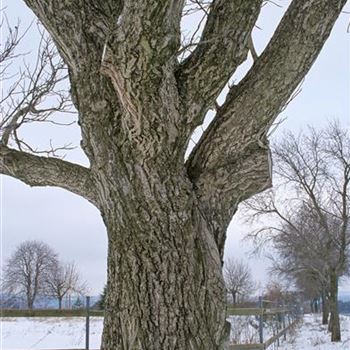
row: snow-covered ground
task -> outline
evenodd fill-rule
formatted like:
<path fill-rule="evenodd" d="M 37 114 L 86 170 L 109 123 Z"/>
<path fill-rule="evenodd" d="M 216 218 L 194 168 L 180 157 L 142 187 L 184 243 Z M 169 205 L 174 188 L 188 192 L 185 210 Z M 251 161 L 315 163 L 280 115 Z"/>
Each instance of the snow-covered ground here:
<path fill-rule="evenodd" d="M 259 341 L 259 334 L 258 330 L 259 326 L 258 320 L 253 316 L 230 316 L 228 319 L 231 324 L 231 328 L 230 341 L 233 344 L 258 343 Z"/>
<path fill-rule="evenodd" d="M 66 318 L 52 317 L 35 317 L 33 318 L 5 318 L 1 319 L 1 339 L 0 350 L 15 349 L 81 349 L 85 348 L 85 317 Z M 99 349 L 100 345 L 103 322 L 103 317 L 90 317 L 90 349 Z"/>
<path fill-rule="evenodd" d="M 341 316 L 341 321 L 342 341 L 338 343 L 331 343 L 330 338 L 330 334 L 327 330 L 327 326 L 322 326 L 320 316 L 310 315 L 305 315 L 304 318 L 303 324 L 292 333 L 288 334 L 287 341 L 282 343 L 278 349 L 281 350 L 350 350 L 350 316 Z"/>
<path fill-rule="evenodd" d="M 48 317 L 44 318 L 5 318 L 1 319 L 1 339 L 0 350 L 21 349 L 81 349 L 85 347 L 85 318 L 81 317 L 67 318 Z M 342 336 L 343 341 L 340 343 L 330 343 L 330 335 L 327 331 L 327 327 L 320 325 L 320 316 L 305 315 L 303 324 L 292 333 L 288 334 L 287 341 L 282 343 L 278 350 L 350 350 L 350 316 L 341 316 Z M 92 317 L 90 324 L 90 349 L 99 349 L 103 323 L 103 318 L 99 317 Z M 256 341 L 257 327 L 256 321 L 249 319 L 243 319 L 240 321 L 236 320 L 232 320 L 239 330 L 238 323 L 249 324 L 248 328 L 240 333 L 240 338 L 234 331 L 230 336 L 246 343 L 241 337 L 247 338 L 251 341 Z M 274 350 L 273 344 L 269 349 Z"/>

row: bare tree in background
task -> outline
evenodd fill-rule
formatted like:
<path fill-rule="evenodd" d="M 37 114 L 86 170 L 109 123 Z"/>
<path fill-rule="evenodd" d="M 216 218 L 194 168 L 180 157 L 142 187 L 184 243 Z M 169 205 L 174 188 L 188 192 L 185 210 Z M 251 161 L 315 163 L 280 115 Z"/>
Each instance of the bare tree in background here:
<path fill-rule="evenodd" d="M 309 271 L 300 272 L 293 275 L 295 284 L 297 288 L 308 301 L 309 299 L 311 312 L 315 313 L 320 312 L 319 303 L 322 298 L 323 317 L 322 324 L 328 325 L 328 318 L 329 314 L 328 307 L 328 301 L 323 297 L 323 293 L 327 292 L 317 275 Z"/>
<path fill-rule="evenodd" d="M 57 255 L 46 243 L 39 241 L 25 241 L 19 245 L 5 265 L 3 275 L 3 291 L 10 294 L 14 295 L 14 294 L 25 297 L 28 309 L 33 309 L 34 303 L 37 297 L 43 294 L 45 289 L 45 283 L 48 277 L 48 273 L 52 270 L 53 266 L 57 264 Z"/>
<path fill-rule="evenodd" d="M 257 238 L 271 240 L 282 258 L 282 264 L 281 269 L 310 272 L 316 273 L 321 282 L 328 286 L 329 296 L 329 304 L 331 316 L 329 326 L 332 342 L 341 340 L 337 302 L 339 277 L 347 273 L 349 265 L 350 232 L 349 228 L 350 152 L 350 139 L 348 131 L 343 129 L 337 123 L 331 123 L 325 130 L 317 131 L 311 128 L 308 134 L 297 137 L 291 134 L 284 137 L 283 141 L 274 147 L 275 170 L 277 181 L 283 181 L 283 188 L 288 197 L 283 195 L 283 200 L 276 198 L 272 193 L 262 194 L 247 202 L 247 207 L 253 212 L 253 216 L 270 216 L 275 224 L 260 228 L 254 235 Z"/>
<path fill-rule="evenodd" d="M 87 287 L 85 282 L 82 281 L 78 271 L 75 264 L 73 263 L 62 264 L 59 260 L 56 263 L 52 265 L 50 269 L 46 275 L 45 284 L 45 295 L 57 298 L 59 307 L 59 309 L 62 309 L 62 303 L 63 299 L 67 294 L 73 292 L 82 295 L 86 292 Z"/>
<path fill-rule="evenodd" d="M 224 275 L 225 283 L 227 291 L 231 294 L 232 298 L 233 305 L 236 305 L 238 301 L 238 297 L 242 299 L 253 292 L 255 288 L 255 284 L 252 277 L 251 270 L 245 262 L 241 260 L 231 258 L 226 261 L 224 265 Z"/>
<path fill-rule="evenodd" d="M 280 231 L 272 239 L 278 258 L 274 260 L 274 269 L 281 275 L 288 276 L 294 278 L 296 285 L 308 295 L 316 297 L 317 295 L 321 297 L 323 308 L 322 324 L 327 324 L 328 322 L 330 291 L 330 278 L 328 265 L 325 262 L 332 264 L 334 258 L 339 252 L 339 248 L 335 241 L 328 236 L 322 226 L 319 224 L 318 217 L 313 214 L 308 207 L 302 206 L 301 209 L 296 208 L 293 217 L 289 217 L 289 224 L 285 223 Z M 331 313 L 338 312 L 334 309 Z"/>
<path fill-rule="evenodd" d="M 284 299 L 287 294 L 285 286 L 281 283 L 272 278 L 268 282 L 265 288 L 265 290 L 263 294 L 263 299 L 267 301 L 266 302 L 270 303 L 271 302 L 275 303 L 276 305 L 280 305 L 283 303 Z M 271 304 L 268 305 L 271 306 Z"/>
<path fill-rule="evenodd" d="M 105 320 L 101 346 L 103 350 L 126 349 L 224 349 L 230 330 L 225 326 L 226 305 L 222 263 L 227 228 L 240 202 L 271 186 L 268 134 L 269 129 L 313 64 L 330 34 L 346 0 L 292 0 L 264 51 L 258 55 L 254 49 L 252 33 L 262 6 L 268 2 L 261 0 L 166 1 L 144 0 L 67 1 L 45 0 L 24 0 L 51 35 L 68 69 L 72 100 L 77 111 L 82 138 L 81 146 L 89 160 L 89 168 L 60 159 L 32 154 L 36 149 L 17 135 L 25 124 L 15 111 L 22 111 L 29 120 L 37 120 L 62 106 L 60 96 L 54 104 L 40 107 L 41 94 L 29 94 L 29 104 L 10 104 L 2 129 L 0 173 L 14 177 L 32 186 L 58 186 L 81 196 L 96 206 L 101 213 L 108 232 L 108 276 Z M 197 9 L 204 15 L 196 36 L 182 46 L 181 19 Z M 193 131 L 202 124 L 209 109 L 213 109 L 216 115 L 187 159 L 184 156 Z M 254 58 L 254 64 L 238 84 L 232 84 L 232 76 L 250 52 Z M 218 106 L 217 99 L 226 87 L 229 91 L 223 104 Z M 49 73 L 43 81 L 54 82 L 58 78 Z M 48 72 L 52 72 L 52 60 L 48 57 Z M 49 84 L 51 91 L 56 91 L 56 84 Z M 56 154 L 54 145 L 47 155 Z"/>
<path fill-rule="evenodd" d="M 310 300 L 312 311 L 318 299 L 322 297 L 323 313 L 323 318 L 322 323 L 327 325 L 328 321 L 329 278 L 327 269 L 324 263 L 325 260 L 330 260 L 334 252 L 330 248 L 325 245 L 325 238 L 323 232 L 317 224 L 311 220 L 304 220 L 307 216 L 307 208 L 303 207 L 300 209 L 294 208 L 293 216 L 285 216 L 289 223 L 285 222 L 277 229 L 272 229 L 269 235 L 274 249 L 274 254 L 270 253 L 270 257 L 273 262 L 271 272 L 290 281 L 303 293 L 303 296 Z"/>

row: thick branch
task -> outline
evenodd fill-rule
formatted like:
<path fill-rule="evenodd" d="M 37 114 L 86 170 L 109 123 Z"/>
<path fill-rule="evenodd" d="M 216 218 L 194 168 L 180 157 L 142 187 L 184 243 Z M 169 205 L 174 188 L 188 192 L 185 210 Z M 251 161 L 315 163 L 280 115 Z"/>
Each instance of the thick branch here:
<path fill-rule="evenodd" d="M 262 0 L 245 1 L 247 0 L 236 0 L 229 1 L 223 0 L 215 0 L 211 6 L 207 23 L 204 29 L 201 40 L 196 49 L 180 66 L 178 74 L 178 79 L 182 92 L 186 108 L 186 112 L 194 126 L 201 122 L 206 110 L 213 104 L 229 79 L 236 69 L 246 58 L 249 50 L 248 43 L 249 38 L 260 11 Z"/>
<path fill-rule="evenodd" d="M 60 187 L 79 195 L 85 198 L 97 207 L 98 205 L 95 190 L 95 185 L 89 169 L 60 159 L 42 157 L 11 149 L 5 146 L 0 146 L 0 173 L 6 175 L 16 178 L 31 186 L 51 186 Z"/>
<path fill-rule="evenodd" d="M 157 1 L 157 0 L 130 0 L 124 2 L 124 6 L 121 13 L 117 29 L 112 35 L 117 42 L 112 49 L 116 49 L 136 58 L 143 60 L 153 58 L 152 66 L 155 64 L 154 59 L 158 59 L 159 63 L 165 63 L 165 59 L 173 58 L 180 46 L 180 36 L 181 38 L 180 28 L 181 16 L 185 0 L 180 0 L 176 1 L 170 0 Z M 131 52 L 136 49 L 138 52 Z M 127 65 L 127 61 L 122 63 Z M 134 68 L 139 68 L 137 64 Z"/>
<path fill-rule="evenodd" d="M 127 115 L 124 119 L 129 130 L 133 129 L 138 137 L 141 132 L 145 134 L 151 134 L 155 123 L 164 126 L 164 134 L 175 124 L 183 124 L 181 117 L 174 118 L 174 111 L 169 112 L 178 93 L 173 70 L 178 64 L 176 55 L 180 46 L 180 25 L 182 9 L 184 4 L 184 0 L 174 1 L 170 0 L 160 1 L 150 0 L 146 1 L 134 0 L 132 1 L 125 1 L 123 9 L 119 18 L 117 28 L 108 39 L 104 48 L 101 65 L 101 72 L 111 79 L 121 105 L 123 112 Z M 172 119 L 166 122 L 164 115 L 172 115 Z M 164 106 L 165 112 L 159 110 L 159 105 Z M 148 103 L 145 112 L 145 103 Z M 151 121 L 152 117 L 157 121 Z"/>
<path fill-rule="evenodd" d="M 106 132 L 112 121 L 120 121 L 120 106 L 114 89 L 109 79 L 101 76 L 101 62 L 104 46 L 111 32 L 115 31 L 122 7 L 122 1 L 116 0 L 99 1 L 95 0 L 58 1 L 52 0 L 24 0 L 43 24 L 53 39 L 58 49 L 68 66 L 69 76 L 71 84 L 71 92 L 72 100 L 79 113 L 79 123 L 82 133 L 82 148 L 88 157 L 93 168 L 98 160 L 105 159 L 110 149 L 110 145 L 101 148 L 101 139 L 110 140 L 110 131 Z M 102 148 L 103 155 L 99 154 Z"/>
<path fill-rule="evenodd" d="M 197 189 L 199 197 L 204 198 L 218 197 L 220 200 L 212 204 L 211 215 L 223 207 L 228 207 L 223 215 L 227 222 L 231 219 L 232 211 L 232 204 L 247 198 L 269 185 L 270 179 L 267 152 L 268 145 L 266 135 L 270 126 L 288 100 L 291 95 L 313 64 L 330 33 L 335 22 L 346 0 L 308 0 L 294 0 L 290 6 L 267 47 L 247 75 L 238 86 L 232 88 L 223 106 L 218 111 L 216 117 L 204 134 L 191 155 L 187 163 L 189 175 Z M 237 183 L 244 183 L 243 187 L 231 186 Z M 223 177 L 232 181 L 222 181 Z"/>
<path fill-rule="evenodd" d="M 24 0 L 43 24 L 51 35 L 55 42 L 66 63 L 74 70 L 83 69 L 86 63 L 94 61 L 98 62 L 101 58 L 104 43 L 110 32 L 115 27 L 122 8 L 122 1 L 116 0 L 80 0 L 72 1 L 64 0 L 60 1 L 52 0 Z"/>

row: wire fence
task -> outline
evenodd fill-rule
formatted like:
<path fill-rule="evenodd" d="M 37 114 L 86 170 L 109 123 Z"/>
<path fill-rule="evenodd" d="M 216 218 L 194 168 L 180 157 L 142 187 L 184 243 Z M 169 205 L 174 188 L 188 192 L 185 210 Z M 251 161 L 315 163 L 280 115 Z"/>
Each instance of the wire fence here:
<path fill-rule="evenodd" d="M 238 308 L 234 307 L 228 308 L 227 314 L 232 326 L 230 350 L 243 350 L 266 349 L 272 345 L 277 348 L 280 344 L 282 337 L 285 341 L 289 331 L 293 329 L 302 316 L 302 309 L 298 304 L 281 305 L 273 301 L 265 300 L 260 296 L 257 307 L 243 308 Z"/>
<path fill-rule="evenodd" d="M 227 315 L 232 325 L 231 336 L 230 350 L 268 349 L 271 345 L 277 348 L 282 340 L 286 340 L 287 334 L 296 324 L 302 315 L 302 309 L 296 304 L 283 305 L 261 298 L 260 297 L 256 307 L 248 307 L 242 308 L 228 307 L 227 311 Z M 74 343 L 70 348 L 82 349 L 83 345 L 86 349 L 97 348 L 96 343 L 101 336 L 103 311 L 99 310 L 91 309 L 91 301 L 89 296 L 84 301 L 85 309 L 61 310 L 49 310 L 45 309 L 25 310 L 2 310 L 2 317 L 68 317 L 65 322 L 70 322 L 68 319 L 74 318 L 74 322 L 66 326 L 69 328 L 75 328 L 73 332 L 75 336 Z M 58 325 L 60 321 L 58 320 L 54 324 L 48 325 L 32 345 L 34 349 L 45 342 L 49 343 L 49 337 L 60 337 L 57 333 L 59 329 Z"/>
<path fill-rule="evenodd" d="M 91 349 L 91 344 L 94 349 L 99 348 L 103 320 L 100 319 L 104 316 L 104 310 L 91 309 L 91 299 L 88 295 L 84 301 L 84 308 L 76 309 L 34 309 L 30 310 L 16 309 L 1 309 L 2 325 L 2 348 L 6 349 L 7 342 L 9 347 L 24 348 L 23 343 L 25 341 L 26 347 L 35 348 L 50 348 L 58 339 L 59 343 L 51 348 L 68 347 L 71 349 Z M 20 325 L 26 328 L 25 335 L 28 339 L 20 339 L 20 337 L 11 335 L 10 332 L 20 334 L 21 332 Z M 19 319 L 23 319 L 17 327 L 15 320 Z M 92 345 L 90 339 L 93 335 L 93 340 Z M 6 318 L 7 322 L 3 323 Z"/>

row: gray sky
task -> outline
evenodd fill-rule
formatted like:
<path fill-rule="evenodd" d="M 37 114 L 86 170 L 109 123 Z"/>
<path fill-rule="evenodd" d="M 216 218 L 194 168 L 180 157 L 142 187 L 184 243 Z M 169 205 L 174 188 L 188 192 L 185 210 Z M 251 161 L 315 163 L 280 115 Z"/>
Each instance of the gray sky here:
<path fill-rule="evenodd" d="M 19 243 L 27 239 L 42 239 L 58 251 L 63 260 L 76 262 L 83 276 L 87 280 L 93 294 L 97 294 L 101 291 L 106 278 L 106 259 L 107 243 L 105 229 L 98 211 L 84 199 L 60 189 L 50 188 L 31 188 L 16 180 L 3 175 L 1 186 L 1 223 L 3 260 L 7 258 Z M 280 137 L 285 130 L 297 131 L 311 125 L 321 127 L 330 119 L 339 119 L 346 128 L 350 126 L 349 84 L 350 64 L 349 35 L 347 31 L 349 16 L 343 12 L 338 20 L 326 45 L 303 83 L 301 93 L 288 106 L 282 115 L 286 120 L 273 135 L 273 139 Z M 44 146 L 52 139 L 57 145 L 73 141 L 74 145 L 79 145 L 80 135 L 77 125 L 58 129 L 51 126 L 29 127 L 23 131 L 26 139 L 35 145 Z M 254 40 L 258 53 L 262 51 L 290 1 L 280 0 L 281 8 L 270 4 L 264 7 L 258 22 L 259 29 L 254 29 Z M 229 226 L 225 253 L 225 257 L 243 257 L 248 259 L 247 253 L 251 248 L 247 242 L 242 243 L 241 238 L 252 229 L 241 222 L 236 215 Z M 33 20 L 33 16 L 22 0 L 4 0 L 0 8 L 6 7 L 7 18 L 14 24 L 19 17 L 24 28 Z M 266 271 L 268 262 L 264 259 L 250 259 L 249 263 L 253 269 L 254 277 L 264 283 L 268 277 Z M 23 42 L 23 51 L 29 51 L 38 46 L 38 37 L 32 29 Z M 66 160 L 87 165 L 87 160 L 78 148 L 67 155 Z M 250 57 L 240 68 L 234 78 L 237 83 L 251 65 Z M 195 24 L 187 20 L 183 23 L 186 30 L 191 30 Z M 345 281 L 342 289 L 350 292 L 350 283 Z M 350 11 L 350 3 L 348 2 L 345 10 Z M 200 132 L 197 132 L 193 139 L 198 139 Z"/>

